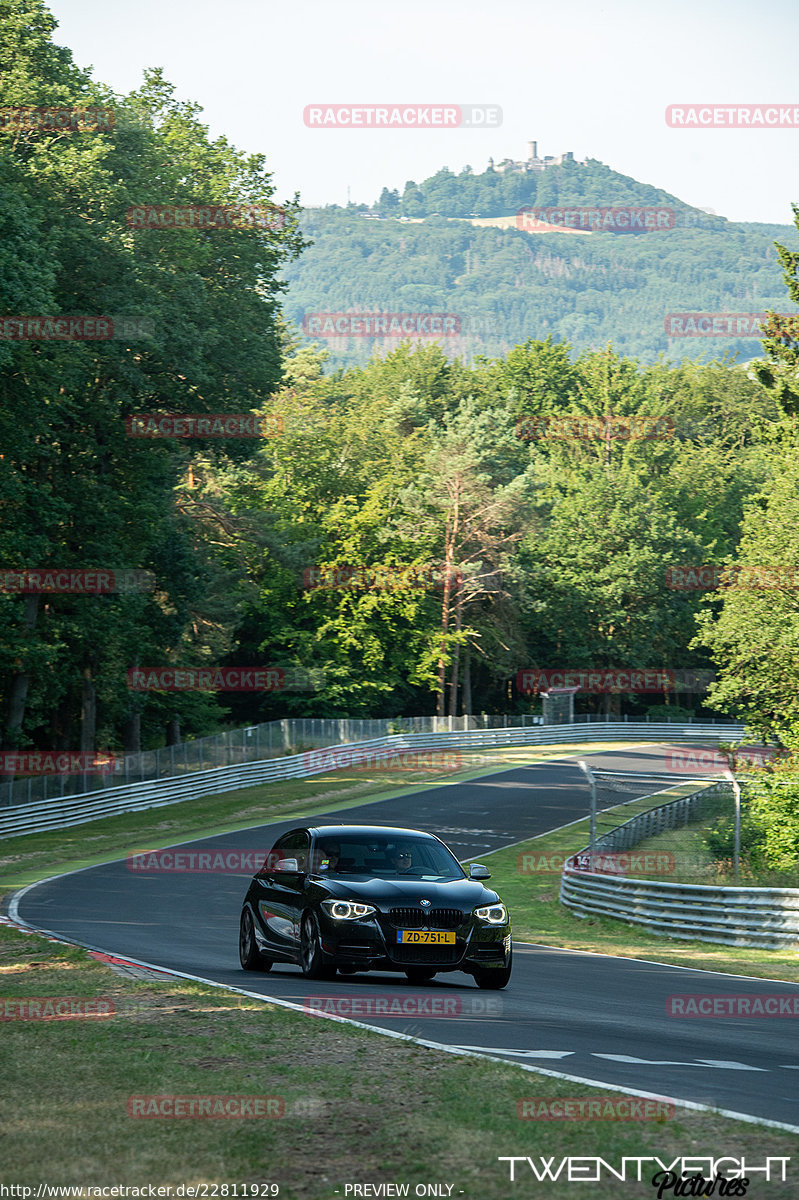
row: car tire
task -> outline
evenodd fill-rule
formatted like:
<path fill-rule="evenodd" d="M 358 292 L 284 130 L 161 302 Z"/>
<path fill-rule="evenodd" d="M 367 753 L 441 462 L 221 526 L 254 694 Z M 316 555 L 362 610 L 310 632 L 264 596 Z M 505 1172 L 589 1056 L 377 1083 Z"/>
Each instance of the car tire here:
<path fill-rule="evenodd" d="M 405 969 L 405 975 L 411 984 L 418 985 L 430 982 L 437 973 L 435 969 L 423 967 L 409 967 Z"/>
<path fill-rule="evenodd" d="M 271 960 L 265 958 L 258 948 L 255 936 L 253 917 L 249 909 L 245 908 L 241 914 L 239 941 L 239 955 L 242 968 L 249 971 L 269 971 L 273 965 Z"/>
<path fill-rule="evenodd" d="M 512 966 L 512 957 L 509 957 L 507 966 L 503 969 L 475 970 L 473 976 L 479 988 L 491 990 L 499 990 L 507 986 L 511 978 Z"/>
<path fill-rule="evenodd" d="M 332 978 L 336 972 L 336 968 L 331 958 L 325 954 L 321 944 L 321 935 L 318 919 L 315 913 L 309 911 L 302 920 L 300 943 L 302 973 L 306 978 L 314 980 L 319 979 Z"/>

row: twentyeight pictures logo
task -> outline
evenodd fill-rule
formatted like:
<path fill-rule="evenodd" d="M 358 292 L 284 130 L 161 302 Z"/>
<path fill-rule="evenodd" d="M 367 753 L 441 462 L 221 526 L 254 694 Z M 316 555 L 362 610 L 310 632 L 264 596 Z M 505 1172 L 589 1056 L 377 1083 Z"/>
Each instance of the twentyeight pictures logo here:
<path fill-rule="evenodd" d="M 497 104 L 407 104 L 377 103 L 373 104 L 309 104 L 304 107 L 303 118 L 306 127 L 322 129 L 428 129 L 497 128 L 502 124 L 502 108 Z"/>

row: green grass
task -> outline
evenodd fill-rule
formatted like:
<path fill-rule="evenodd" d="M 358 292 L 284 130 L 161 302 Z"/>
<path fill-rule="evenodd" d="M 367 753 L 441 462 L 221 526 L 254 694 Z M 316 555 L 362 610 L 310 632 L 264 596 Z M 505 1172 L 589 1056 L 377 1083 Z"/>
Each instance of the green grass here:
<path fill-rule="evenodd" d="M 498 1200 L 528 1194 L 532 1181 L 510 1184 L 500 1155 L 597 1156 L 616 1162 L 623 1154 L 674 1158 L 693 1153 L 786 1157 L 795 1149 L 795 1135 L 679 1108 L 673 1118 L 654 1122 L 520 1120 L 518 1100 L 613 1095 L 610 1089 L 593 1089 L 508 1065 L 454 1056 L 189 982 L 121 979 L 84 952 L 0 926 L 0 989 L 6 997 L 80 996 L 112 999 L 117 1011 L 111 1019 L 4 1023 L 0 1061 L 0 1183 L 95 1185 L 279 1183 L 282 1200 L 328 1200 L 355 1182 L 431 1183 L 453 1184 L 453 1196 Z M 138 850 L 398 794 L 396 777 L 340 772 L 326 777 L 262 787 L 0 842 L 0 890 Z M 517 939 L 787 979 L 797 979 L 797 961 L 772 953 L 669 943 L 611 920 L 580 921 L 557 903 L 559 876 L 520 875 L 516 857 L 529 849 L 571 855 L 588 841 L 587 821 L 488 857 L 496 884 L 513 911 Z M 137 1120 L 126 1114 L 130 1095 L 262 1095 L 283 1097 L 286 1114 L 278 1120 Z M 469 758 L 455 780 L 546 758 L 587 752 L 586 746 L 502 750 Z M 643 1184 L 605 1180 L 590 1187 L 594 1200 L 640 1195 Z M 573 1200 L 573 1184 L 548 1182 L 540 1192 L 548 1200 Z M 645 799 L 601 819 L 603 827 L 653 803 Z M 791 1182 L 769 1184 L 769 1197 L 782 1200 L 796 1193 Z M 459 1040 L 442 1019 L 440 1040 Z"/>
<path fill-rule="evenodd" d="M 573 825 L 483 857 L 492 872 L 491 886 L 499 892 L 512 913 L 514 939 L 550 946 L 629 957 L 728 973 L 799 982 L 799 949 L 768 950 L 671 939 L 609 917 L 579 917 L 559 902 L 560 870 L 547 874 L 525 870 L 524 855 L 549 855 L 558 863 L 585 847 L 589 841 L 589 822 L 585 820 Z M 639 812 L 691 790 L 696 785 L 686 784 L 655 801 L 646 799 L 601 812 L 598 832 L 605 832 Z M 649 845 L 649 841 L 635 847 L 636 853 Z"/>
<path fill-rule="evenodd" d="M 799 888 L 799 870 L 787 871 L 752 866 L 748 858 L 745 837 L 741 847 L 741 857 L 738 878 L 734 874 L 732 857 L 716 860 L 705 842 L 703 831 L 720 819 L 730 820 L 733 815 L 732 797 L 713 797 L 703 809 L 701 821 L 646 839 L 635 848 L 639 852 L 672 853 L 675 859 L 675 871 L 669 875 L 670 882 L 731 887 Z"/>
<path fill-rule="evenodd" d="M 661 1121 L 523 1121 L 517 1114 L 518 1100 L 613 1095 L 610 1089 L 590 1088 L 501 1064 L 453 1055 L 262 1003 L 226 991 L 179 981 L 136 981 L 118 977 L 84 953 L 0 927 L 0 977 L 6 997 L 79 996 L 112 1000 L 117 1013 L 108 1020 L 12 1021 L 4 1022 L 0 1077 L 3 1113 L 0 1182 L 36 1186 L 39 1182 L 81 1186 L 278 1183 L 282 1200 L 329 1200 L 350 1182 L 409 1182 L 453 1184 L 453 1196 L 498 1200 L 530 1194 L 530 1182 L 510 1184 L 500 1155 L 597 1155 L 615 1163 L 625 1154 L 674 1158 L 694 1153 L 744 1155 L 752 1161 L 795 1153 L 795 1135 L 682 1108 Z M 286 1115 L 272 1120 L 135 1119 L 127 1115 L 128 1098 L 152 1095 L 236 1095 L 281 1097 Z M 594 1200 L 640 1195 L 643 1184 L 605 1180 L 590 1187 Z M 549 1200 L 574 1200 L 573 1184 L 552 1182 L 539 1192 Z M 769 1198 L 787 1200 L 795 1183 L 768 1185 Z M 441 1040 L 458 1036 L 442 1019 Z"/>

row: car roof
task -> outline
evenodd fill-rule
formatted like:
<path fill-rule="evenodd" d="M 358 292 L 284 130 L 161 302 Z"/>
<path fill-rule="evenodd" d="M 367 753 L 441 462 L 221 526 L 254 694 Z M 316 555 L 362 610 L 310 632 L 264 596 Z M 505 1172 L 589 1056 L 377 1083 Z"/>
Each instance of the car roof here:
<path fill-rule="evenodd" d="M 386 836 L 390 837 L 411 835 L 431 840 L 439 840 L 435 835 L 414 829 L 398 827 L 367 825 L 353 825 L 334 824 L 314 827 L 304 827 L 311 835 L 319 837 L 339 837 L 344 838 L 355 835 L 366 836 Z"/>

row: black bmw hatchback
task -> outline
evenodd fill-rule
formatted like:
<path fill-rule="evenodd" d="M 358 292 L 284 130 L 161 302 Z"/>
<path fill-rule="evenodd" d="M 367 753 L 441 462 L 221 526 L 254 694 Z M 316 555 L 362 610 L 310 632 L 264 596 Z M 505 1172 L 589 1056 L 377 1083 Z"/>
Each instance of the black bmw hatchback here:
<path fill-rule="evenodd" d="M 242 908 L 239 945 L 241 966 L 246 970 L 269 970 L 275 962 L 299 964 L 309 980 L 370 970 L 404 972 L 413 983 L 426 982 L 439 972 L 462 971 L 472 975 L 480 988 L 500 989 L 508 985 L 512 967 L 511 928 L 507 911 L 497 894 L 482 884 L 490 875 L 486 867 L 471 863 L 468 876 L 449 849 L 435 836 L 415 830 L 370 826 L 329 825 L 296 828 L 280 837 L 249 886 Z"/>

